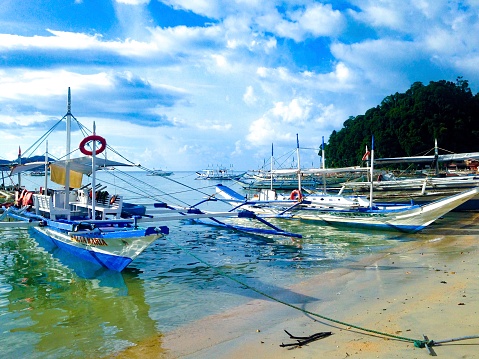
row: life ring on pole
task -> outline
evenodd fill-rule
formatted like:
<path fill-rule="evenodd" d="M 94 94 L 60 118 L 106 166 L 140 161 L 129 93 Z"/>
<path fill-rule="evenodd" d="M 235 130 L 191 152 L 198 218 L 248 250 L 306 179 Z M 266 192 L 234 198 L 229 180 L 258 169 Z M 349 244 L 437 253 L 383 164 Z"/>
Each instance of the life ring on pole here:
<path fill-rule="evenodd" d="M 93 141 L 97 141 L 101 144 L 100 148 L 96 149 L 95 154 L 97 155 L 103 152 L 106 148 L 106 141 L 103 137 L 96 135 L 91 135 L 86 137 L 80 142 L 79 147 L 80 151 L 85 155 L 87 155 L 91 156 L 94 152 L 92 151 L 87 150 L 85 146 L 89 142 Z"/>
<path fill-rule="evenodd" d="M 293 190 L 290 195 L 290 200 L 297 200 L 298 202 L 302 201 L 303 197 L 302 193 L 298 190 Z"/>

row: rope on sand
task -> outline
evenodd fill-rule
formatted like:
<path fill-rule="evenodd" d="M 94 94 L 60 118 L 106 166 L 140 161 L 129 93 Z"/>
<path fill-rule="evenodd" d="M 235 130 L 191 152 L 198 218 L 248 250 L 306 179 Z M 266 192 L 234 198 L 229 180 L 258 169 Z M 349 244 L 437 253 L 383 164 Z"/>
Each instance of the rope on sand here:
<path fill-rule="evenodd" d="M 401 341 L 413 343 L 416 348 L 426 348 L 431 356 L 435 354 L 431 347 L 435 345 L 440 345 L 443 343 L 469 339 L 479 338 L 479 335 L 468 336 L 450 339 L 441 340 L 439 341 L 429 340 L 427 336 L 423 335 L 424 339 L 415 339 L 378 331 L 362 327 L 322 315 L 299 307 L 272 296 L 247 284 L 236 278 L 213 266 L 190 251 L 177 243 L 167 236 L 164 238 L 180 249 L 219 274 L 261 295 L 274 301 L 315 317 L 347 327 L 348 329 L 353 328 L 365 332 Z"/>

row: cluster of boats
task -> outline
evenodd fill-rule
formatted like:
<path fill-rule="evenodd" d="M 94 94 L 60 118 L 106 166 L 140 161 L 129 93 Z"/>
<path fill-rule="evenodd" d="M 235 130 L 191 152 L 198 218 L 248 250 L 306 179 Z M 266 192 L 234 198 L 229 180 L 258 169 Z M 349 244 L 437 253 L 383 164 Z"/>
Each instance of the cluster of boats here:
<path fill-rule="evenodd" d="M 161 225 L 166 221 L 185 219 L 200 221 L 207 219 L 214 225 L 250 233 L 294 237 L 301 237 L 300 234 L 285 231 L 270 222 L 270 218 L 277 218 L 319 221 L 323 223 L 411 232 L 419 231 L 450 211 L 474 198 L 479 192 L 478 177 L 456 178 L 447 181 L 439 178 L 402 181 L 391 178 L 374 178 L 374 144 L 370 152 L 369 166 L 332 169 L 323 168 L 306 170 L 300 169 L 298 140 L 298 169 L 271 170 L 269 179 L 264 176 L 254 178 L 258 192 L 251 196 L 244 195 L 222 184 L 216 184 L 216 194 L 192 206 L 180 207 L 161 202 L 154 203 L 154 214 L 147 213 L 141 206 L 125 202 L 122 194 L 108 193 L 107 188 L 97 183 L 96 171 L 129 165 L 98 156 L 108 147 L 106 139 L 96 134 L 94 125 L 93 133 L 82 140 L 78 147 L 84 156 L 52 162 L 48 160 L 48 148 L 45 157 L 43 173 L 50 174 L 50 180 L 62 186 L 62 190 L 49 188 L 46 174 L 45 185 L 38 191 L 30 191 L 20 188 L 16 193 L 15 204 L 3 206 L 0 216 L 0 228 L 19 227 L 32 228 L 55 245 L 81 258 L 116 271 L 121 271 L 157 239 L 169 234 L 169 227 Z M 403 189 L 420 188 L 424 196 L 427 188 L 454 188 L 455 192 L 424 203 L 380 202 L 375 200 L 375 193 L 392 188 L 394 183 Z M 367 177 L 368 182 L 344 181 L 338 193 L 327 192 L 329 187 L 326 178 L 333 178 L 333 172 L 336 178 Z M 215 172 L 208 171 L 197 173 L 199 178 L 219 180 L 237 180 L 245 173 L 232 175 L 227 171 Z M 207 212 L 199 209 L 199 205 L 210 200 L 219 200 L 232 206 L 230 210 L 221 212 Z M 33 169 L 31 165 L 17 165 L 12 172 L 16 174 Z M 68 93 L 67 129 L 71 127 L 70 89 Z M 363 194 L 347 193 L 348 189 L 369 191 L 369 196 Z M 166 176 L 172 174 L 150 170 L 149 175 Z M 71 142 L 70 134 L 67 130 L 67 154 L 71 153 L 69 146 Z M 479 154 L 468 154 L 468 158 L 479 158 Z M 248 226 L 240 225 L 238 221 L 247 221 Z M 85 185 L 83 180 L 87 175 L 90 181 Z M 322 186 L 320 193 L 313 190 Z M 321 182 L 310 183 L 311 179 Z"/>
<path fill-rule="evenodd" d="M 20 180 L 16 191 L 14 203 L 3 204 L 0 208 L 0 228 L 31 228 L 56 246 L 71 253 L 75 256 L 115 271 L 121 271 L 127 266 L 153 242 L 169 233 L 169 227 L 160 224 L 168 221 L 186 219 L 198 220 L 205 218 L 212 220 L 215 225 L 246 232 L 293 237 L 302 236 L 284 231 L 265 220 L 257 217 L 252 212 L 242 211 L 237 213 L 227 212 L 205 212 L 197 208 L 204 200 L 195 205 L 185 207 L 173 206 L 162 202 L 154 203 L 154 215 L 148 214 L 138 205 L 124 202 L 122 194 L 108 193 L 106 186 L 101 186 L 96 179 L 96 173 L 101 170 L 110 170 L 116 167 L 131 165 L 109 160 L 99 155 L 109 147 L 105 139 L 95 133 L 95 124 L 92 133 L 80 142 L 79 149 L 83 156 L 70 159 L 71 127 L 72 118 L 70 90 L 69 88 L 67 113 L 63 118 L 67 121 L 66 160 L 50 162 L 47 148 L 45 154 L 45 162 L 39 163 L 19 164 L 12 169 L 10 176 L 33 170 L 43 165 L 45 174 L 50 173 L 50 180 L 63 188 L 59 189 L 49 188 L 48 178 L 46 174 L 43 188 L 37 191 L 30 191 L 20 186 Z M 242 226 L 226 223 L 218 218 L 223 217 L 257 220 L 261 226 Z M 85 175 L 90 183 L 84 184 Z"/>

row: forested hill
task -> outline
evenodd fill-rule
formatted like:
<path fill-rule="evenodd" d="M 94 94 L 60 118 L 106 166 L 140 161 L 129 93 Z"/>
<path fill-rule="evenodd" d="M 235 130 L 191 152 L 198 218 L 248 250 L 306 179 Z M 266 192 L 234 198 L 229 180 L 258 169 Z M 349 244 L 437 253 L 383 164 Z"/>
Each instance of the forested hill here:
<path fill-rule="evenodd" d="M 479 94 L 473 95 L 466 80 L 458 78 L 456 83 L 442 80 L 437 82 L 431 82 L 426 86 L 419 82 L 414 83 L 405 93 L 396 93 L 385 98 L 378 107 L 369 109 L 365 114 L 350 118 L 344 122 L 343 128 L 339 131 L 333 131 L 326 146 L 326 158 L 328 167 L 337 167 L 355 165 L 359 164 L 364 153 L 366 144 L 370 149 L 372 135 L 374 135 L 375 147 L 375 158 L 420 155 L 434 147 L 434 140 L 438 139 L 438 147 L 454 152 L 479 152 Z"/>

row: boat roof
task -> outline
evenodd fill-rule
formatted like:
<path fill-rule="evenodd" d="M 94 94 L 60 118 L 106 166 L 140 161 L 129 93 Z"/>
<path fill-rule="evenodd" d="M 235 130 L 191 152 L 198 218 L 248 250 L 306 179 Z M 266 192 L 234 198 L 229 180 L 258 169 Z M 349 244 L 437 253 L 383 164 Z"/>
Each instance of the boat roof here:
<path fill-rule="evenodd" d="M 69 160 L 70 170 L 80 173 L 88 175 L 92 174 L 92 158 L 89 156 L 83 156 L 85 157 L 74 158 Z M 134 167 L 134 165 L 106 159 L 97 157 L 95 160 L 95 169 L 100 170 L 111 167 L 117 167 L 121 166 Z M 50 165 L 65 169 L 67 165 L 68 160 L 60 160 L 53 163 Z"/>
<path fill-rule="evenodd" d="M 92 172 L 91 157 L 87 156 L 75 158 L 69 160 L 70 164 L 70 170 L 80 173 L 90 175 Z M 26 171 L 28 171 L 45 166 L 45 162 L 32 162 L 25 164 L 17 165 L 10 171 L 10 176 Z M 107 167 L 111 167 L 126 166 L 133 167 L 133 165 L 97 157 L 95 160 L 96 170 L 104 169 Z M 58 160 L 60 161 L 51 162 L 48 164 L 65 170 L 66 166 L 67 160 Z"/>
<path fill-rule="evenodd" d="M 45 166 L 45 162 L 29 162 L 31 163 L 16 165 L 11 169 L 10 176 L 26 171 L 32 170 L 40 167 L 44 167 Z"/>

